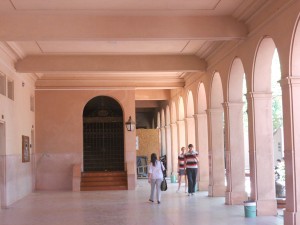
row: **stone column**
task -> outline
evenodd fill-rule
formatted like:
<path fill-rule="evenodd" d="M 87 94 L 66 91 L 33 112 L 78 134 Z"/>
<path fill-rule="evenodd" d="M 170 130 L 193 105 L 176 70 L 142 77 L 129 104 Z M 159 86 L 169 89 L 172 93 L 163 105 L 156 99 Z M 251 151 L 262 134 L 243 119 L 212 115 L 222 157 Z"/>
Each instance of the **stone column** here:
<path fill-rule="evenodd" d="M 166 155 L 167 151 L 166 153 L 166 135 L 165 128 L 163 127 L 160 128 L 161 134 L 161 155 Z"/>
<path fill-rule="evenodd" d="M 225 196 L 225 175 L 224 152 L 224 140 L 223 117 L 223 108 L 217 108 L 215 109 L 209 109 L 208 112 L 210 124 L 209 125 L 209 131 L 210 129 L 209 138 L 209 188 L 208 192 L 209 196 L 214 197 L 221 197 Z"/>
<path fill-rule="evenodd" d="M 272 118 L 272 93 L 256 93 L 247 93 L 248 104 L 249 132 L 249 150 L 251 193 L 251 200 L 256 201 L 257 207 L 257 215 L 277 215 L 277 202 L 275 198 L 275 184 L 274 161 L 273 139 Z"/>
<path fill-rule="evenodd" d="M 159 152 L 161 156 L 162 154 L 162 142 L 161 137 L 162 139 L 161 134 L 161 129 L 159 128 L 157 128 L 158 132 L 158 136 L 159 140 L 158 139 L 159 143 L 159 149 L 160 147 Z"/>
<path fill-rule="evenodd" d="M 172 171 L 173 171 L 172 163 L 172 159 L 171 142 L 171 130 L 170 125 L 166 125 L 168 126 L 165 126 L 166 145 L 167 161 L 167 176 L 170 176 Z"/>
<path fill-rule="evenodd" d="M 185 136 L 185 122 L 182 120 L 178 121 L 177 122 L 178 138 L 178 148 L 180 149 L 182 147 L 186 147 Z"/>
<path fill-rule="evenodd" d="M 298 179 L 300 176 L 300 102 L 299 98 L 300 94 L 300 77 L 288 77 L 281 80 L 282 91 L 283 111 L 284 139 L 284 148 L 286 175 L 286 209 L 284 213 L 284 225 L 293 225 L 300 224 L 300 213 L 298 210 L 300 206 L 300 180 Z"/>
<path fill-rule="evenodd" d="M 205 113 L 200 113 L 202 114 L 198 114 L 194 115 L 195 121 L 195 139 L 196 143 L 195 144 L 195 148 L 199 153 L 199 184 L 198 182 L 199 191 L 208 191 L 209 182 L 209 178 L 208 147 L 208 137 L 207 118 L 207 114 Z"/>
<path fill-rule="evenodd" d="M 175 175 L 177 173 L 178 165 L 178 157 L 179 151 L 178 142 L 178 138 L 177 125 L 176 123 L 172 123 L 171 126 L 171 144 L 172 158 L 172 162 L 173 174 Z"/>
<path fill-rule="evenodd" d="M 195 121 L 193 117 L 189 117 L 185 118 L 185 122 L 186 136 L 185 134 L 186 138 L 186 145 L 191 144 L 193 144 L 195 147 Z"/>
<path fill-rule="evenodd" d="M 226 153 L 226 174 L 227 184 L 225 198 L 225 203 L 229 205 L 236 204 L 242 204 L 247 198 L 247 194 L 245 191 L 245 166 L 244 143 L 243 120 L 243 102 L 234 102 L 236 103 L 228 102 L 223 103 L 224 110 L 225 128 L 225 139 L 226 147 L 225 145 Z"/>

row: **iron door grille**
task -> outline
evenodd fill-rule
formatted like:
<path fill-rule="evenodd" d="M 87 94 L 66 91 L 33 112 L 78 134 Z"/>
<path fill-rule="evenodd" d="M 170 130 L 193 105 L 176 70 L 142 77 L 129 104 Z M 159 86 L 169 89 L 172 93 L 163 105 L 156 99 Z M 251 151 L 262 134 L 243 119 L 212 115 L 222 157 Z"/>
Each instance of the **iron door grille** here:
<path fill-rule="evenodd" d="M 84 171 L 124 171 L 124 134 L 123 121 L 121 117 L 85 117 L 83 126 L 84 146 Z"/>

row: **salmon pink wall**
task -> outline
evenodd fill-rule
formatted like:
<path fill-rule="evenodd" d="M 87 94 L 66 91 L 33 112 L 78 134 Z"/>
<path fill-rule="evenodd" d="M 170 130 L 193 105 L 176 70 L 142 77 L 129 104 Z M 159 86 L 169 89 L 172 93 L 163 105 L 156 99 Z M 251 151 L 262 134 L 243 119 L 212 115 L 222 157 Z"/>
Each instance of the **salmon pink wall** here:
<path fill-rule="evenodd" d="M 30 103 L 30 98 L 34 99 L 34 79 L 29 75 L 25 74 L 21 75 L 16 73 L 13 68 L 13 61 L 7 55 L 1 48 L 0 53 L 0 72 L 4 79 L 6 87 L 6 92 L 0 95 L 0 142 L 0 199 L 1 207 L 5 208 L 29 194 L 34 188 L 34 147 L 33 149 L 34 131 L 35 124 L 34 117 L 34 111 L 31 110 Z M 22 162 L 22 135 L 28 136 L 32 145 L 30 149 L 30 162 Z M 9 81 L 13 83 L 13 99 L 9 98 L 7 92 L 7 82 Z"/>
<path fill-rule="evenodd" d="M 37 189 L 42 190 L 72 190 L 72 169 L 74 164 L 82 164 L 83 154 L 83 125 L 82 118 L 83 110 L 88 101 L 94 97 L 103 95 L 111 97 L 118 101 L 123 110 L 124 122 L 127 121 L 129 116 L 135 117 L 135 94 L 134 90 L 125 90 L 123 91 L 111 90 L 36 90 L 36 127 L 37 133 L 36 137 L 37 165 Z M 129 188 L 135 188 L 135 167 L 136 156 L 135 149 L 135 132 L 129 132 L 124 128 L 124 136 L 125 160 L 128 176 Z"/>

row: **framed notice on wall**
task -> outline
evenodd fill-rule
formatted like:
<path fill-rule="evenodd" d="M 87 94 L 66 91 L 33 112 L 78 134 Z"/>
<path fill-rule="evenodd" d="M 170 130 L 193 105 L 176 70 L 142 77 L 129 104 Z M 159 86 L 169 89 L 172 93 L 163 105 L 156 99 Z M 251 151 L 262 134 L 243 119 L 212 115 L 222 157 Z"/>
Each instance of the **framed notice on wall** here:
<path fill-rule="evenodd" d="M 29 137 L 27 136 L 22 135 L 22 162 L 30 162 L 30 150 Z"/>

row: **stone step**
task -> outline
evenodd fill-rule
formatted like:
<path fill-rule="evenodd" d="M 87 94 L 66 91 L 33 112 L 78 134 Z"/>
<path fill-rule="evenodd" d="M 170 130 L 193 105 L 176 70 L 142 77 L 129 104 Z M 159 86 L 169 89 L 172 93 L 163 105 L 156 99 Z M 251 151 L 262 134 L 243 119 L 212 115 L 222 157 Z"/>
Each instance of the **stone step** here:
<path fill-rule="evenodd" d="M 83 191 L 92 191 L 111 190 L 127 190 L 127 176 L 126 172 L 122 171 L 113 171 L 109 172 L 105 171 L 101 172 L 82 172 L 81 175 L 81 182 L 80 186 L 81 186 L 80 190 Z"/>
<path fill-rule="evenodd" d="M 81 177 L 108 177 L 123 176 L 127 176 L 126 173 L 127 172 L 121 171 L 110 171 L 108 172 L 104 171 L 98 172 L 100 171 L 96 171 L 94 172 L 83 172 L 81 173 Z"/>
<path fill-rule="evenodd" d="M 81 187 L 81 191 L 102 191 L 117 190 L 127 190 L 127 186 L 93 186 L 91 187 Z"/>

